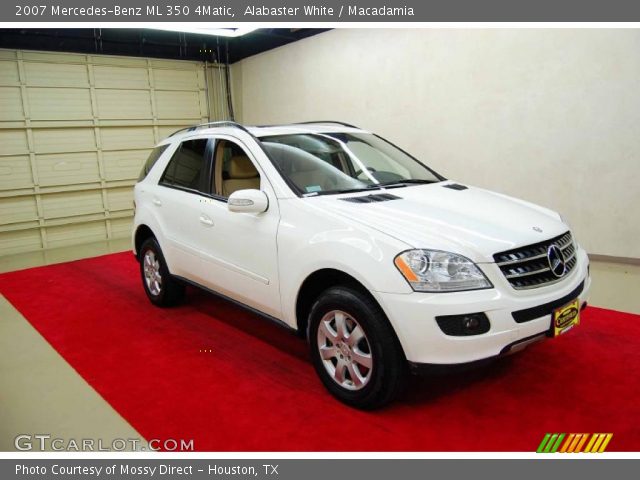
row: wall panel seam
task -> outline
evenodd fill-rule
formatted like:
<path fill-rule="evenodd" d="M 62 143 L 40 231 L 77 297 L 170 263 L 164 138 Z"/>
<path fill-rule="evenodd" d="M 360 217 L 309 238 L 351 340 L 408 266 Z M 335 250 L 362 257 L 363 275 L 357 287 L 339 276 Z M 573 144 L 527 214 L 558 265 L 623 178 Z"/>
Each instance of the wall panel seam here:
<path fill-rule="evenodd" d="M 44 210 L 41 198 L 39 192 L 39 179 L 35 155 L 35 150 L 34 146 L 33 133 L 31 129 L 30 110 L 26 84 L 26 73 L 24 68 L 24 64 L 22 56 L 22 51 L 18 51 L 16 55 L 18 66 L 18 71 L 20 83 L 21 98 L 25 125 L 30 166 L 38 219 L 40 237 L 42 249 L 48 247 L 46 230 L 44 224 Z"/>

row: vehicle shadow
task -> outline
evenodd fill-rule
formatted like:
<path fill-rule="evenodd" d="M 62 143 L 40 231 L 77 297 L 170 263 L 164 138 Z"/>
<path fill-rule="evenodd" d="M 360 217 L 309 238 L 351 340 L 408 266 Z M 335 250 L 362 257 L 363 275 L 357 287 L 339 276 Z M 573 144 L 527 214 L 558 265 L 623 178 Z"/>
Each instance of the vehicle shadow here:
<path fill-rule="evenodd" d="M 213 321 L 221 322 L 245 334 L 265 342 L 284 353 L 305 361 L 310 361 L 306 342 L 292 330 L 283 325 L 265 318 L 216 295 L 194 287 L 188 287 L 187 292 L 188 299 L 186 303 L 201 313 L 211 317 Z"/>
<path fill-rule="evenodd" d="M 509 374 L 515 368 L 516 356 L 507 356 L 488 361 L 480 365 L 470 366 L 463 369 L 445 368 L 437 373 L 429 373 L 422 375 L 412 375 L 410 383 L 403 396 L 402 402 L 408 405 L 417 405 L 432 402 L 439 398 L 448 396 L 458 391 L 467 389 L 479 384 L 485 384 L 488 380 L 500 378 Z"/>
<path fill-rule="evenodd" d="M 284 354 L 289 355 L 308 364 L 310 375 L 314 375 L 312 368 L 307 342 L 292 331 L 277 323 L 268 320 L 233 303 L 218 296 L 199 289 L 189 287 L 187 293 L 189 298 L 187 304 L 213 321 L 220 322 L 258 340 L 263 341 Z M 435 373 L 429 373 L 410 376 L 406 390 L 399 401 L 387 408 L 393 409 L 394 405 L 417 406 L 433 402 L 441 397 L 445 397 L 457 391 L 465 390 L 488 380 L 506 376 L 514 367 L 514 358 L 518 355 L 503 357 L 478 365 L 461 368 L 444 368 Z"/>

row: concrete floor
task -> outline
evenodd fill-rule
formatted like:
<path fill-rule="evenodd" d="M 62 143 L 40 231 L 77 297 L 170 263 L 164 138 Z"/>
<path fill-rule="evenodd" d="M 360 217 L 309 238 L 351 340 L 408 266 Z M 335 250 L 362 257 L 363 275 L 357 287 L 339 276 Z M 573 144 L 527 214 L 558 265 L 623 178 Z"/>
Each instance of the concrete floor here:
<path fill-rule="evenodd" d="M 146 446 L 146 440 L 126 421 L 69 365 L 4 297 L 0 294 L 0 451 L 15 451 L 15 438 L 19 435 L 49 435 L 53 438 L 62 438 L 67 442 L 72 439 L 79 443 L 84 439 L 93 439 L 96 443 L 101 440 L 103 446 L 111 446 L 114 439 L 123 439 L 129 451 L 133 445 L 130 439 L 137 441 L 141 448 Z M 129 248 L 130 240 L 94 244 L 20 255 L 0 257 L 0 272 L 20 269 L 123 251 Z M 33 451 L 40 451 L 39 442 L 32 437 Z M 51 445 L 47 442 L 44 450 L 51 450 Z"/>
<path fill-rule="evenodd" d="M 598 261 L 591 260 L 592 285 L 590 295 L 590 304 L 609 309 L 640 314 L 640 264 L 632 264 Z"/>
<path fill-rule="evenodd" d="M 58 263 L 110 254 L 124 251 L 131 249 L 131 240 L 127 238 L 115 240 L 84 244 L 67 247 L 34 252 L 23 253 L 5 256 L 0 256 L 0 273 L 19 270 L 33 267 Z"/>
<path fill-rule="evenodd" d="M 53 438 L 73 439 L 79 443 L 84 439 L 101 440 L 103 445 L 110 446 L 114 439 L 123 439 L 127 444 L 134 445 L 129 439 L 136 439 L 142 447 L 146 441 L 88 384 L 75 371 L 24 318 L 4 297 L 0 296 L 0 406 L 0 451 L 13 451 L 16 435 L 49 435 Z M 34 446 L 39 444 L 32 438 Z"/>
<path fill-rule="evenodd" d="M 73 369 L 5 298 L 0 296 L 0 451 L 14 451 L 14 437 L 23 434 L 49 434 L 53 437 L 78 440 L 89 439 L 102 440 L 103 445 L 110 445 L 114 439 L 136 439 L 143 447 L 146 441 L 88 384 Z M 597 261 L 591 261 L 591 273 L 593 279 L 590 304 L 601 307 L 640 314 L 640 265 L 634 265 Z M 0 273 L 3 272 L 123 251 L 130 248 L 128 239 L 92 244 L 28 254 L 0 257 Z"/>

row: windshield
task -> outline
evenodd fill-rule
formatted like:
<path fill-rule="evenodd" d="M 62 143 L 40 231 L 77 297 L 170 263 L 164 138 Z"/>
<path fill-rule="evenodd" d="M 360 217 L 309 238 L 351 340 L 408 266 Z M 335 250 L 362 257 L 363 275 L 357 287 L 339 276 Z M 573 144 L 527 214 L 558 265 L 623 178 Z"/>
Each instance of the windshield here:
<path fill-rule="evenodd" d="M 395 146 L 375 135 L 366 133 L 306 133 L 269 136 L 260 139 L 265 150 L 276 164 L 283 176 L 304 195 L 342 193 L 386 187 L 402 187 L 410 184 L 433 183 L 444 179 Z"/>

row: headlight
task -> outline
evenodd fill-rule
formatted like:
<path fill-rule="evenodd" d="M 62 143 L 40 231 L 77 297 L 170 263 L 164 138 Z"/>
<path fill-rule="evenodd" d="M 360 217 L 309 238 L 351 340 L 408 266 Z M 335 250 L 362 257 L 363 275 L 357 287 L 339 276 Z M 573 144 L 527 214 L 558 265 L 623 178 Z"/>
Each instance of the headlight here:
<path fill-rule="evenodd" d="M 393 262 L 415 291 L 424 292 L 446 292 L 492 288 L 493 286 L 476 265 L 470 260 L 460 255 L 441 251 L 418 249 L 404 252 L 398 255 Z"/>

